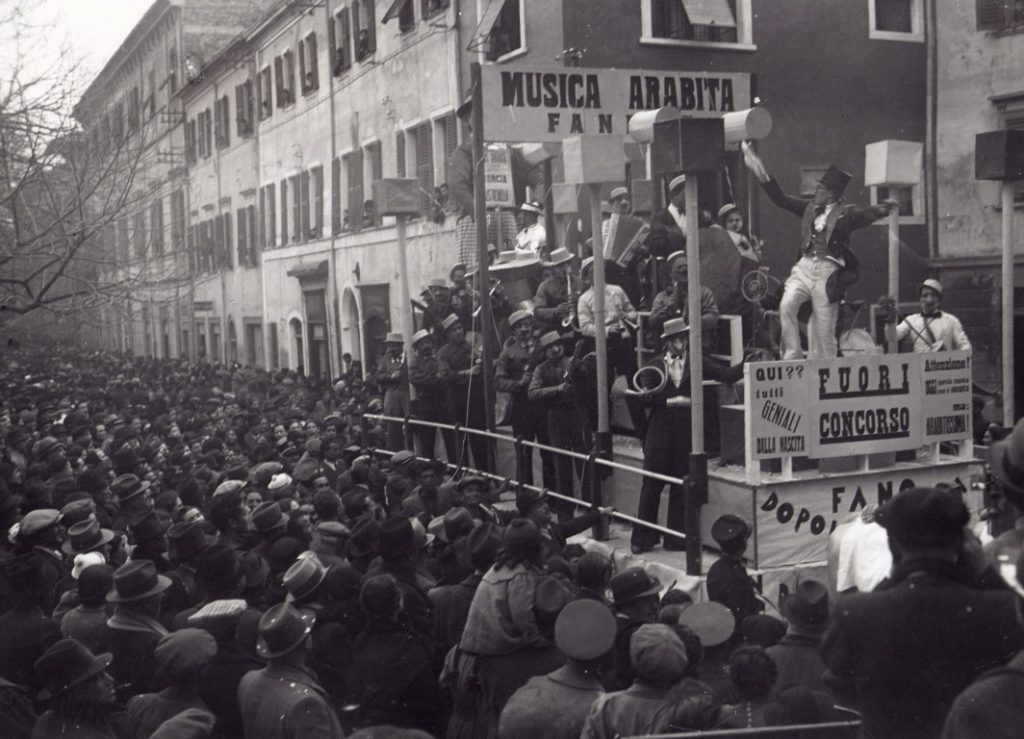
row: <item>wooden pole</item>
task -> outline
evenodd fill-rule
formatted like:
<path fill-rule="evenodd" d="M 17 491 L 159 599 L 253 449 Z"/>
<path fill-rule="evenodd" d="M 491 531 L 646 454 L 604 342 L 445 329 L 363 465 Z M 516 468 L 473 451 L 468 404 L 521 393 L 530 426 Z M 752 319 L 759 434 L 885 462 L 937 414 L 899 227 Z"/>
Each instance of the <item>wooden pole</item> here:
<path fill-rule="evenodd" d="M 892 297 L 898 306 L 899 300 L 899 207 L 891 207 L 888 216 L 888 295 Z M 894 354 L 898 352 L 898 342 L 893 331 L 888 344 L 888 352 Z"/>
<path fill-rule="evenodd" d="M 591 216 L 593 271 L 595 346 L 597 374 L 597 448 L 602 451 L 610 450 L 611 443 L 608 383 L 605 289 L 605 268 L 603 256 L 601 198 L 601 184 L 588 183 Z"/>
<path fill-rule="evenodd" d="M 399 290 L 401 305 L 407 308 L 401 311 L 401 325 L 404 342 L 404 355 L 408 363 L 412 356 L 412 337 L 415 332 L 412 310 L 407 307 L 411 305 L 411 297 L 407 259 L 407 224 L 405 215 L 396 215 L 396 230 L 398 257 L 398 263 L 400 278 Z"/>
<path fill-rule="evenodd" d="M 699 250 L 699 207 L 697 174 L 691 173 L 686 178 L 684 188 L 686 215 L 686 255 L 688 270 L 688 295 L 687 308 L 689 327 L 689 348 L 691 415 L 691 453 L 689 462 L 690 484 L 684 493 L 686 565 L 688 575 L 700 575 L 702 568 L 700 510 L 707 497 L 707 458 L 705 453 L 704 426 L 703 359 L 701 314 L 701 280 Z"/>
<path fill-rule="evenodd" d="M 479 284 L 481 299 L 481 357 L 486 429 L 493 432 L 495 396 L 493 384 L 492 334 L 493 322 L 489 291 L 490 286 L 487 243 L 485 183 L 485 137 L 480 63 L 472 63 L 471 68 L 471 80 L 473 95 L 472 115 L 474 176 L 474 214 L 476 229 Z M 489 458 L 492 445 L 487 444 Z M 487 466 L 493 470 L 490 458 Z"/>
<path fill-rule="evenodd" d="M 1001 282 L 1002 300 L 1002 369 L 1003 425 L 1011 428 L 1015 424 L 1014 359 L 1014 264 L 1013 241 L 1014 187 L 1013 181 L 1003 181 L 1002 186 L 1002 278 Z"/>

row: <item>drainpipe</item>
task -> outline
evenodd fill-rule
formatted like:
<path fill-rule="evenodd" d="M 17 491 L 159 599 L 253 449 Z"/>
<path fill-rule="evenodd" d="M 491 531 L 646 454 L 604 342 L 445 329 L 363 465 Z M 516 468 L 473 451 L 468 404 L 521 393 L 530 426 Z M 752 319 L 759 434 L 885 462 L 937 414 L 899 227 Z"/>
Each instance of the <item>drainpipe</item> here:
<path fill-rule="evenodd" d="M 324 225 L 330 232 L 330 254 L 328 275 L 332 305 L 332 310 L 328 312 L 326 329 L 328 333 L 330 364 L 334 371 L 327 374 L 341 374 L 342 363 L 341 358 L 342 350 L 340 328 L 340 303 L 337 270 L 337 236 L 334 231 L 334 216 L 333 209 L 334 199 L 332 190 L 330 207 L 323 210 L 331 215 L 323 220 Z M 330 119 L 330 165 L 331 187 L 333 188 L 333 169 L 337 151 L 336 133 L 337 127 L 335 104 L 336 87 L 334 73 L 334 58 L 330 57 L 328 67 L 328 88 Z M 331 0 L 325 0 L 328 24 L 333 24 L 334 20 Z M 326 203 L 326 198 L 322 198 L 322 202 Z"/>

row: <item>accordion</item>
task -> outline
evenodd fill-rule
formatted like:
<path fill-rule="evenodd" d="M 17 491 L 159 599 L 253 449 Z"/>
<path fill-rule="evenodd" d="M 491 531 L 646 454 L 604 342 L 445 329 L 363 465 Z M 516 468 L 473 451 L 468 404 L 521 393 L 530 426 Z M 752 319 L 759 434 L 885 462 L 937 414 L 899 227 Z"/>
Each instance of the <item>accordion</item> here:
<path fill-rule="evenodd" d="M 635 256 L 639 247 L 645 240 L 650 230 L 647 224 L 639 218 L 614 212 L 610 217 L 604 240 L 604 256 L 606 260 L 610 260 L 624 268 L 628 266 Z"/>

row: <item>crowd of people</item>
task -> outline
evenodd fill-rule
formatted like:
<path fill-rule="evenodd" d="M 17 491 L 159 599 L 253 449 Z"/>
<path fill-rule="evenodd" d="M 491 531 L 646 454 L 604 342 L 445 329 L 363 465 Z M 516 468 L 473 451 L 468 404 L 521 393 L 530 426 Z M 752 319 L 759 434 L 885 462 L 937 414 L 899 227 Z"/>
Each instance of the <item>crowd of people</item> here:
<path fill-rule="evenodd" d="M 0 720 L 8 737 L 541 737 L 610 737 L 663 732 L 861 720 L 865 735 L 911 737 L 1012 736 L 1019 722 L 1019 653 L 1024 641 L 1012 571 L 1022 551 L 1019 526 L 982 548 L 967 530 L 968 514 L 958 489 L 945 486 L 902 491 L 870 519 L 887 537 L 893 568 L 870 592 L 839 595 L 826 584 L 805 580 L 781 598 L 772 617 L 743 564 L 751 526 L 735 516 L 722 516 L 711 529 L 723 556 L 708 572 L 706 601 L 660 582 L 640 566 L 619 570 L 601 551 L 567 540 L 599 522 L 602 509 L 572 517 L 534 489 L 504 490 L 481 476 L 405 449 L 382 454 L 387 428 L 359 428 L 369 391 L 356 377 L 326 387 L 300 375 L 49 349 L 7 352 L 0 368 L 0 648 Z M 993 477 L 1005 500 L 1024 507 L 1024 422 L 991 448 Z"/>

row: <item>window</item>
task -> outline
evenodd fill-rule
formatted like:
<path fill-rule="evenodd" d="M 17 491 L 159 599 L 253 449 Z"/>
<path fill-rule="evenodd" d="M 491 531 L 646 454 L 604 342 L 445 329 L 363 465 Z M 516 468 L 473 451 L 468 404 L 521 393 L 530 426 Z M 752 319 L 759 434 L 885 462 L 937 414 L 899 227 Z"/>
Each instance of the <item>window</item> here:
<path fill-rule="evenodd" d="M 167 70 L 168 68 L 167 81 L 170 94 L 174 94 L 177 90 L 177 81 L 178 57 L 176 47 L 172 46 L 168 51 L 168 55 Z"/>
<path fill-rule="evenodd" d="M 214 111 L 215 116 L 214 127 L 216 148 L 221 149 L 227 147 L 230 142 L 230 104 L 228 96 L 224 95 L 216 101 Z"/>
<path fill-rule="evenodd" d="M 333 18 L 328 27 L 329 31 L 329 39 L 331 50 L 331 68 L 333 76 L 339 76 L 351 67 L 351 28 L 349 7 L 344 7 Z"/>
<path fill-rule="evenodd" d="M 457 145 L 456 131 L 457 127 L 457 121 L 454 113 L 450 113 L 434 122 L 435 132 L 435 149 L 439 152 L 443 152 L 443 156 L 437 157 L 440 171 L 435 171 L 435 179 L 439 178 L 443 182 L 448 182 L 448 162 Z"/>
<path fill-rule="evenodd" d="M 185 140 L 185 148 L 186 162 L 193 165 L 197 160 L 197 123 L 194 118 L 186 123 Z"/>
<path fill-rule="evenodd" d="M 256 205 L 250 204 L 246 209 L 249 252 L 248 264 L 255 267 L 259 265 L 259 253 L 256 241 L 257 215 Z"/>
<path fill-rule="evenodd" d="M 268 184 L 260 190 L 260 207 L 261 211 L 260 222 L 260 248 L 273 248 L 276 244 L 276 197 L 274 184 Z"/>
<path fill-rule="evenodd" d="M 363 223 L 363 157 L 361 148 L 343 156 L 345 176 L 347 187 L 348 202 L 346 212 L 347 222 L 343 223 L 343 227 L 349 230 L 359 230 Z"/>
<path fill-rule="evenodd" d="M 976 6 L 976 22 L 978 31 L 990 31 L 995 32 L 1024 30 L 1024 6 L 1016 0 L 975 0 Z"/>
<path fill-rule="evenodd" d="M 267 324 L 268 334 L 268 352 L 269 356 L 268 369 L 275 370 L 279 369 L 279 353 L 277 323 L 271 322 Z"/>
<path fill-rule="evenodd" d="M 212 152 L 212 121 L 210 109 L 208 108 L 199 113 L 197 117 L 198 139 L 197 153 L 200 158 L 208 158 Z"/>
<path fill-rule="evenodd" d="M 275 58 L 275 69 L 277 100 L 277 108 L 283 108 L 294 102 L 294 54 L 289 50 Z"/>
<path fill-rule="evenodd" d="M 156 70 L 151 68 L 148 72 L 148 94 L 145 103 L 146 114 L 150 117 L 156 115 Z"/>
<path fill-rule="evenodd" d="M 427 19 L 436 14 L 442 12 L 449 7 L 450 0 L 421 0 L 422 4 L 422 18 Z"/>
<path fill-rule="evenodd" d="M 197 270 L 196 237 L 196 226 L 189 225 L 186 230 L 186 245 L 188 269 L 190 274 L 195 274 Z"/>
<path fill-rule="evenodd" d="M 912 41 L 924 42 L 922 0 L 868 0 L 869 16 L 869 38 L 879 40 Z"/>
<path fill-rule="evenodd" d="M 164 245 L 163 230 L 163 215 L 162 198 L 158 197 L 150 204 L 150 227 L 153 249 L 153 253 L 158 256 L 163 254 Z"/>
<path fill-rule="evenodd" d="M 268 66 L 261 70 L 258 77 L 259 115 L 260 121 L 265 120 L 272 116 L 273 102 L 272 77 L 271 68 Z"/>
<path fill-rule="evenodd" d="M 407 168 L 406 157 L 406 133 L 400 130 L 396 132 L 396 176 L 400 178 L 406 177 Z"/>
<path fill-rule="evenodd" d="M 229 270 L 233 269 L 232 258 L 232 215 L 230 211 L 222 214 L 219 219 L 222 224 L 222 240 L 219 244 L 222 256 L 222 263 L 225 268 Z"/>
<path fill-rule="evenodd" d="M 323 166 L 317 166 L 310 169 L 311 181 L 310 185 L 312 198 L 312 227 L 310 231 L 310 237 L 319 239 L 323 235 L 324 215 L 323 193 L 324 185 Z"/>
<path fill-rule="evenodd" d="M 249 244 L 251 235 L 248 228 L 248 209 L 244 207 L 237 210 L 236 218 L 237 248 L 237 259 L 239 266 L 245 266 L 250 264 L 250 259 Z"/>
<path fill-rule="evenodd" d="M 341 159 L 335 158 L 332 162 L 332 203 L 331 207 L 332 221 L 332 233 L 337 234 L 342 231 L 342 217 L 341 176 Z"/>
<path fill-rule="evenodd" d="M 288 243 L 288 181 L 283 179 L 280 183 L 280 210 L 281 232 L 281 244 L 284 245 Z"/>
<path fill-rule="evenodd" d="M 711 45 L 742 50 L 753 50 L 752 18 L 752 0 L 642 0 L 641 7 L 642 34 L 641 43 L 654 45 L 701 46 Z"/>
<path fill-rule="evenodd" d="M 430 122 L 424 122 L 412 129 L 415 146 L 416 178 L 419 184 L 421 204 L 421 212 L 429 213 L 431 205 L 431 196 L 434 184 L 432 134 Z"/>
<path fill-rule="evenodd" d="M 317 50 L 316 36 L 315 31 L 299 42 L 300 77 L 303 94 L 308 94 L 317 90 L 319 86 Z"/>
<path fill-rule="evenodd" d="M 525 52 L 526 48 L 524 34 L 524 2 L 520 0 L 491 0 L 482 14 L 469 50 L 481 50 L 488 61 L 498 61 L 513 53 Z"/>
<path fill-rule="evenodd" d="M 384 25 L 394 18 L 398 18 L 398 22 L 399 30 L 404 33 L 412 30 L 415 26 L 415 20 L 414 3 L 410 0 L 391 0 L 391 4 L 381 20 Z"/>
<path fill-rule="evenodd" d="M 1011 101 L 1007 101 L 1001 109 L 1004 117 L 1004 128 L 1011 130 L 1024 130 L 1024 107 L 1020 98 Z M 1016 209 L 1024 205 L 1024 181 L 1017 180 L 1013 183 L 1014 193 L 1014 203 Z"/>
<path fill-rule="evenodd" d="M 251 134 L 254 129 L 254 123 L 253 116 L 254 110 L 253 87 L 251 80 L 247 80 L 235 88 L 236 106 L 236 130 L 239 137 Z"/>
<path fill-rule="evenodd" d="M 178 251 L 182 248 L 186 227 L 185 205 L 184 196 L 184 191 L 179 188 L 174 191 L 171 196 L 171 242 L 170 246 L 173 251 Z"/>
<path fill-rule="evenodd" d="M 138 87 L 133 87 L 129 93 L 128 116 L 128 125 L 129 131 L 137 131 L 140 125 L 140 93 Z"/>
<path fill-rule="evenodd" d="M 133 224 L 133 238 L 135 254 L 135 258 L 141 258 L 145 256 L 147 242 L 146 233 L 145 214 L 142 210 L 134 215 Z"/>
<path fill-rule="evenodd" d="M 355 34 L 354 43 L 357 61 L 363 61 L 375 52 L 375 13 L 373 0 L 354 0 L 352 7 L 354 32 Z"/>
<path fill-rule="evenodd" d="M 301 225 L 300 232 L 302 241 L 308 240 L 312 235 L 310 225 L 310 194 L 311 176 L 309 171 L 303 171 L 300 175 L 299 184 L 299 216 Z"/>
<path fill-rule="evenodd" d="M 302 204 L 301 181 L 301 176 L 297 174 L 289 178 L 289 186 L 291 193 L 291 206 L 292 242 L 297 243 L 305 240 L 304 234 L 301 202 Z"/>
<path fill-rule="evenodd" d="M 223 264 L 225 235 L 223 219 L 218 215 L 212 219 L 212 235 L 210 244 L 211 264 L 211 269 L 215 271 L 219 270 Z M 230 260 L 230 251 L 228 255 Z"/>

